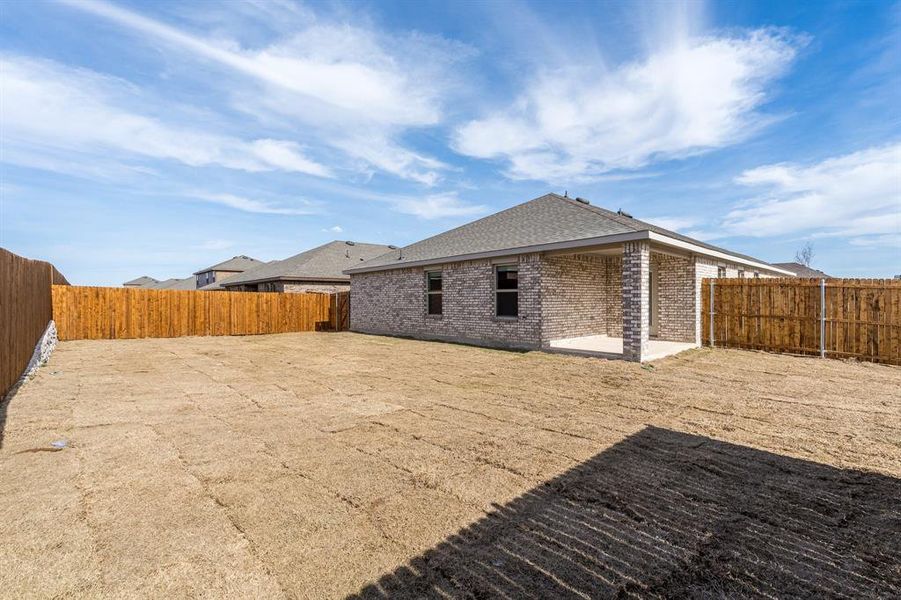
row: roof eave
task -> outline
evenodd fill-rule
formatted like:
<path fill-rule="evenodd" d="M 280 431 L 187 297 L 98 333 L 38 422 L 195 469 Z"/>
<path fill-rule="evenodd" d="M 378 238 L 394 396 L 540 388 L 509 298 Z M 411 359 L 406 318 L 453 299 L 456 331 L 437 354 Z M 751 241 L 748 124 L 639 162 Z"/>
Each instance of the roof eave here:
<path fill-rule="evenodd" d="M 689 251 L 696 254 L 708 256 L 784 275 L 795 276 L 791 271 L 779 268 L 760 261 L 752 260 L 726 252 L 716 250 L 646 230 L 640 231 L 542 244 L 523 247 L 490 251 L 383 265 L 363 266 L 342 271 L 349 275 L 450 263 L 558 250 L 576 249 L 581 247 L 620 243 L 628 241 L 647 240 L 660 244 Z"/>
<path fill-rule="evenodd" d="M 704 255 L 754 267 L 760 269 L 791 276 L 796 276 L 793 272 L 769 264 L 761 261 L 754 260 L 739 256 L 730 253 L 712 249 L 654 232 L 648 232 L 652 241 L 674 247 L 690 251 L 696 254 Z"/>

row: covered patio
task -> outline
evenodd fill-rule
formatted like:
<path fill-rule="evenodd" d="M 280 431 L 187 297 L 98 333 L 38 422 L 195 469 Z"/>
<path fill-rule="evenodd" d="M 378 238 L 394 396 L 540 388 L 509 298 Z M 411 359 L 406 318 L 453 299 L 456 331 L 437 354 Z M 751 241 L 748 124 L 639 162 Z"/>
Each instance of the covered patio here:
<path fill-rule="evenodd" d="M 630 241 L 577 248 L 550 253 L 544 257 L 542 276 L 543 347 L 548 351 L 642 361 L 656 360 L 699 346 L 698 331 L 699 282 L 710 267 L 690 252 L 644 241 Z"/>

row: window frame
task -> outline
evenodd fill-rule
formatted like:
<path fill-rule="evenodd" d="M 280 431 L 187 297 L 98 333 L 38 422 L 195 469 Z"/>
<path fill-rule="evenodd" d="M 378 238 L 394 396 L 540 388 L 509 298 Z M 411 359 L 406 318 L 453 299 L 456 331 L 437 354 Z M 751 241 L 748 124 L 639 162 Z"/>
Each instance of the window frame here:
<path fill-rule="evenodd" d="M 427 317 L 435 318 L 439 318 L 443 316 L 443 270 L 429 270 L 425 272 L 425 312 Z M 431 297 L 436 295 L 440 297 L 440 312 L 435 313 L 431 312 L 431 305 L 430 303 Z M 431 290 L 430 287 L 431 276 L 437 274 L 442 288 L 438 290 Z"/>
<path fill-rule="evenodd" d="M 717 278 L 726 278 L 727 276 L 727 267 L 723 266 L 719 266 L 717 267 L 718 269 Z"/>
<path fill-rule="evenodd" d="M 513 263 L 511 264 L 498 264 L 494 265 L 493 274 L 494 302 L 494 318 L 502 320 L 516 320 L 520 319 L 519 300 L 519 264 Z M 516 303 L 515 301 L 516 315 L 505 315 L 499 314 L 500 305 L 499 301 L 499 294 L 515 294 Z M 516 272 L 516 287 L 512 289 L 499 289 L 498 282 L 499 273 L 504 272 L 512 272 Z"/>
<path fill-rule="evenodd" d="M 746 278 L 746 271 L 742 269 L 739 269 L 738 272 L 738 278 Z"/>

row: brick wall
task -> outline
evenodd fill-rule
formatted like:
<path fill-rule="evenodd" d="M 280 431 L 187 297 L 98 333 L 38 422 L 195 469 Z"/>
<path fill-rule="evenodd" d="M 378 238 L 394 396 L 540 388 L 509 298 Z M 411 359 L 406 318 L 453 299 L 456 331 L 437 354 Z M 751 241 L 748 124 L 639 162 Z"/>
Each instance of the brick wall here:
<path fill-rule="evenodd" d="M 318 282 L 312 282 L 270 281 L 272 282 L 251 283 L 247 284 L 235 285 L 222 288 L 226 291 L 255 291 L 264 292 L 297 293 L 313 292 L 318 293 L 332 293 L 349 291 L 350 283 Z"/>
<path fill-rule="evenodd" d="M 696 322 L 694 313 L 695 301 L 695 279 L 694 264 L 691 258 L 655 253 L 651 253 L 651 267 L 657 280 L 656 287 L 657 296 L 656 305 L 657 330 L 656 335 L 658 339 L 671 341 L 694 342 Z"/>
<path fill-rule="evenodd" d="M 537 348 L 540 344 L 541 310 L 540 281 L 540 261 L 537 255 L 526 255 L 512 261 L 519 264 L 519 317 L 511 319 L 495 317 L 494 266 L 490 261 L 472 261 L 429 267 L 427 271 L 441 271 L 443 282 L 443 315 L 435 316 L 426 314 L 425 268 L 412 268 L 352 275 L 351 294 L 351 329 L 355 331 L 409 336 L 504 347 Z"/>
<path fill-rule="evenodd" d="M 349 290 L 350 283 L 318 282 L 276 282 L 274 291 L 290 293 L 316 292 L 321 293 L 335 293 Z"/>
<path fill-rule="evenodd" d="M 545 258 L 541 263 L 542 317 L 542 342 L 563 338 L 605 334 L 607 330 L 607 322 L 605 288 L 599 283 L 604 281 L 606 270 L 606 260 L 602 257 L 587 255 L 570 255 Z"/>
<path fill-rule="evenodd" d="M 605 312 L 607 316 L 606 323 L 606 335 L 613 337 L 622 337 L 623 330 L 622 275 L 622 257 L 610 257 L 606 259 L 604 278 L 602 282 L 604 290 Z"/>

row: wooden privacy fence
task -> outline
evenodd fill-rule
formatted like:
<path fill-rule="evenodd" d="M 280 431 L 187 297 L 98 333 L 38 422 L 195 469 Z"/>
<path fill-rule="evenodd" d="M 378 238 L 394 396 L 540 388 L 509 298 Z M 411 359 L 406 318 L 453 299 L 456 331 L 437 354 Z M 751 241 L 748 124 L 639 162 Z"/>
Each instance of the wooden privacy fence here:
<path fill-rule="evenodd" d="M 702 285 L 702 332 L 704 345 L 752 349 L 840 358 L 853 358 L 882 363 L 901 364 L 901 281 L 868 279 L 792 279 L 704 279 Z"/>
<path fill-rule="evenodd" d="M 53 314 L 61 340 L 90 339 L 117 339 L 159 337 L 243 335 L 312 331 L 338 328 L 341 320 L 335 309 L 335 303 L 329 294 L 301 293 L 183 291 L 121 288 L 53 286 Z"/>
<path fill-rule="evenodd" d="M 19 378 L 27 366 L 36 346 L 52 317 L 51 286 L 54 282 L 63 285 L 68 283 L 52 264 L 22 257 L 0 248 L 0 400 Z"/>

